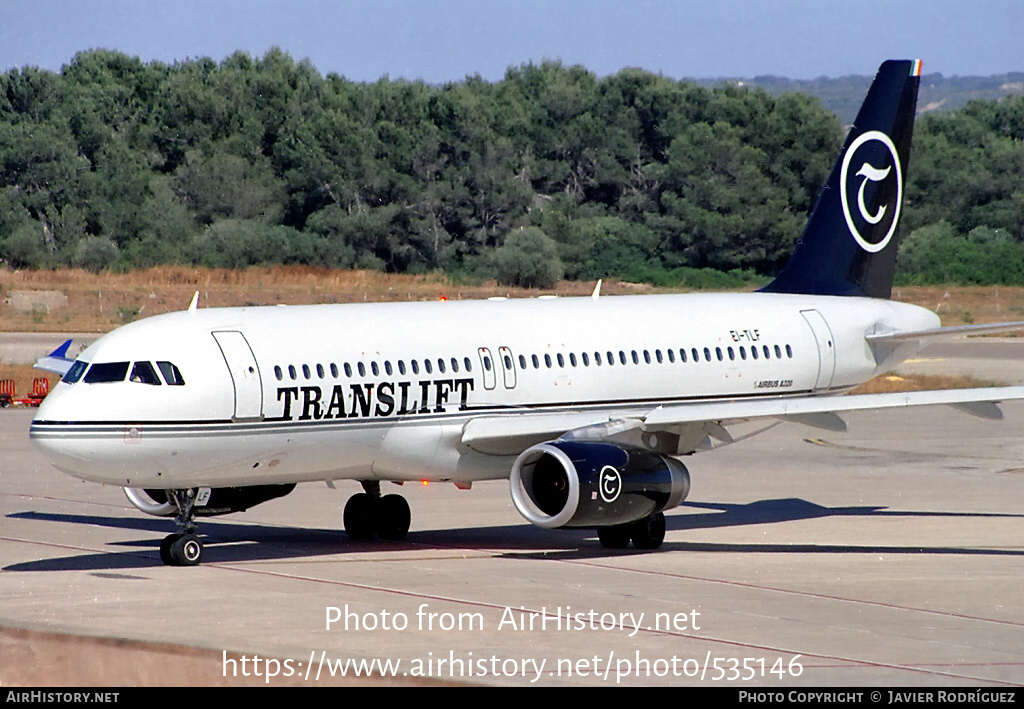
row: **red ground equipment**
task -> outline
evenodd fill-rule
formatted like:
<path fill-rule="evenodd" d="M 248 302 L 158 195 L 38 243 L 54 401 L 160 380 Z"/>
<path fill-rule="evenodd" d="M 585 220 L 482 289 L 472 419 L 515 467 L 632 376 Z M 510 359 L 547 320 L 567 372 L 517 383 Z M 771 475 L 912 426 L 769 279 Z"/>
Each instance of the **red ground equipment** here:
<path fill-rule="evenodd" d="M 13 403 L 15 394 L 15 384 L 14 380 L 9 379 L 0 380 L 0 408 L 5 408 L 9 406 Z"/>
<path fill-rule="evenodd" d="M 12 405 L 30 406 L 38 407 L 49 392 L 49 381 L 46 377 L 34 378 L 31 393 L 25 398 L 17 398 L 15 387 L 15 381 L 11 379 L 0 380 L 0 408 L 5 408 Z"/>

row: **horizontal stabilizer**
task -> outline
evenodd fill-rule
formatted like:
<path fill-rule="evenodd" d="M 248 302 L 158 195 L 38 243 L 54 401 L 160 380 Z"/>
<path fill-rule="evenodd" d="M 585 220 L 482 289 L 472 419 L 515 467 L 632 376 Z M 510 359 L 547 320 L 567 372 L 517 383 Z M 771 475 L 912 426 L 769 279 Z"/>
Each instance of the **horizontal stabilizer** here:
<path fill-rule="evenodd" d="M 866 335 L 866 340 L 872 344 L 897 341 L 946 338 L 949 339 L 977 335 L 1019 331 L 1024 331 L 1024 321 L 945 327 L 926 330 L 881 332 Z"/>

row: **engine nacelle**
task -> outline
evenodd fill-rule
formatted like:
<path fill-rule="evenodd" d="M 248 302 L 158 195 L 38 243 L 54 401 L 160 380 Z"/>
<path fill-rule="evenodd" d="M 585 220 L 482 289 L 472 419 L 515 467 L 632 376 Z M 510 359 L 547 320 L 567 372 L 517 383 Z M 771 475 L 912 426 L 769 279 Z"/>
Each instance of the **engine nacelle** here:
<path fill-rule="evenodd" d="M 689 474 L 684 465 L 675 459 L 645 449 L 591 441 L 568 441 L 556 440 L 531 447 L 518 456 L 513 465 L 510 480 L 512 497 L 518 511 L 530 522 L 544 528 L 573 527 L 601 527 L 629 523 L 679 505 L 688 495 L 690 484 Z"/>
<path fill-rule="evenodd" d="M 265 485 L 225 488 L 213 488 L 208 499 L 204 505 L 196 505 L 193 509 L 195 516 L 213 516 L 242 511 L 261 503 L 283 496 L 291 492 L 295 487 L 295 483 L 282 485 Z M 123 488 L 128 500 L 138 509 L 148 514 L 159 516 L 175 516 L 178 510 L 164 489 Z"/>

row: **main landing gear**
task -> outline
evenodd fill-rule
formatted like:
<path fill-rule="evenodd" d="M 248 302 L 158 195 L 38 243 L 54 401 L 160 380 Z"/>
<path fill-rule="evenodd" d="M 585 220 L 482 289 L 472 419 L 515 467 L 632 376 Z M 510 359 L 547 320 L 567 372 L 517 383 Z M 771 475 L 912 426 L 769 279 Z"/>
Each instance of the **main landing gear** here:
<path fill-rule="evenodd" d="M 355 540 L 369 540 L 376 536 L 389 541 L 399 541 L 405 538 L 410 526 L 411 514 L 408 503 L 401 495 L 393 494 L 381 496 L 379 481 L 361 481 L 364 491 L 352 496 L 346 504 L 343 517 L 345 530 L 349 537 Z"/>
<path fill-rule="evenodd" d="M 203 543 L 195 532 L 194 509 L 196 502 L 196 490 L 192 489 L 168 490 L 168 496 L 170 500 L 177 508 L 176 517 L 177 533 L 169 535 L 162 540 L 160 548 L 161 559 L 165 565 L 178 566 L 194 566 L 200 563 L 203 551 Z"/>
<path fill-rule="evenodd" d="M 658 513 L 631 523 L 598 528 L 596 532 L 603 547 L 613 549 L 624 549 L 632 541 L 635 548 L 642 550 L 653 550 L 659 548 L 663 542 L 666 531 L 665 515 L 659 511 Z"/>

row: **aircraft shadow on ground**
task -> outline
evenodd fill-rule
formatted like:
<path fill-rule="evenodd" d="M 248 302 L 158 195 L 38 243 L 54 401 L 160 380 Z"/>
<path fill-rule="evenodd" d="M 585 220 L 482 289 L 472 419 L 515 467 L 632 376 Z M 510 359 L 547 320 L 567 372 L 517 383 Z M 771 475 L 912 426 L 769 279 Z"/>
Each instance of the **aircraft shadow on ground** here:
<path fill-rule="evenodd" d="M 545 530 L 529 525 L 464 527 L 445 530 L 411 531 L 404 542 L 352 541 L 340 530 L 232 522 L 204 519 L 198 526 L 206 547 L 204 563 L 252 562 L 308 558 L 316 556 L 415 551 L 421 560 L 424 547 L 469 550 L 518 558 L 599 558 L 650 552 L 605 549 L 598 544 L 594 530 Z M 877 506 L 828 507 L 795 497 L 746 503 L 687 502 L 665 517 L 669 532 L 712 529 L 836 517 L 1024 518 L 1024 514 L 929 511 L 894 511 Z M 153 539 L 109 542 L 111 546 L 121 548 L 107 552 L 78 554 L 7 565 L 4 571 L 46 571 L 130 569 L 162 566 L 159 556 L 160 540 L 174 529 L 171 520 L 31 512 L 10 513 L 7 518 L 153 532 Z M 1008 548 L 979 548 L 946 546 L 807 543 L 690 542 L 669 540 L 656 553 L 675 551 L 746 553 L 860 553 L 1024 556 L 1024 550 Z"/>

